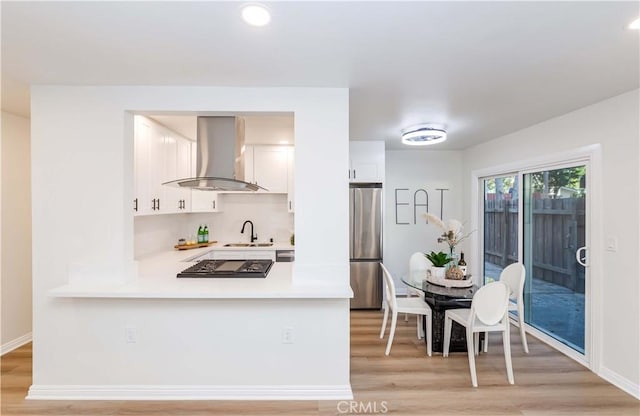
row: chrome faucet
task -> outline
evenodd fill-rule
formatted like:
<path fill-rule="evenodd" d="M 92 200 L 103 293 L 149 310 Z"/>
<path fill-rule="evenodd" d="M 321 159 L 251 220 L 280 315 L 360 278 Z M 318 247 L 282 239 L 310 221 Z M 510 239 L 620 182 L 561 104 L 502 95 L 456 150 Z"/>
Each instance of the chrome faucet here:
<path fill-rule="evenodd" d="M 244 233 L 245 227 L 247 223 L 251 225 L 251 230 L 250 239 L 251 243 L 252 243 L 258 239 L 257 235 L 254 235 L 254 226 L 252 222 L 253 221 L 248 220 L 244 222 L 241 231 L 241 233 Z"/>

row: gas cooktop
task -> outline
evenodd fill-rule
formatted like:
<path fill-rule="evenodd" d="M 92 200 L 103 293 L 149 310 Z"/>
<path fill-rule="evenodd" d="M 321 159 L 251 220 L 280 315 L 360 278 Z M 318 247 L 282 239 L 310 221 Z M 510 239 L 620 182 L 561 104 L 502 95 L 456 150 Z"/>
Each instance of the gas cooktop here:
<path fill-rule="evenodd" d="M 203 260 L 177 274 L 177 278 L 265 278 L 274 262 L 271 260 Z"/>

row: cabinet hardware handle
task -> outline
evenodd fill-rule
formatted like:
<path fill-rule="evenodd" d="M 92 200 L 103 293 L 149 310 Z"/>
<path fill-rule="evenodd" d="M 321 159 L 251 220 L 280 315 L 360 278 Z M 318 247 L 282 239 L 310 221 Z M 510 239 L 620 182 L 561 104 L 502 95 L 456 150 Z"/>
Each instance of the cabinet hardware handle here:
<path fill-rule="evenodd" d="M 157 202 L 157 210 L 160 210 L 160 200 L 158 197 Z"/>
<path fill-rule="evenodd" d="M 357 170 L 353 169 L 353 178 L 356 179 L 356 171 Z"/>
<path fill-rule="evenodd" d="M 214 200 L 213 199 L 212 204 L 213 210 L 217 209 L 216 208 L 216 201 Z"/>
<path fill-rule="evenodd" d="M 134 211 L 136 211 L 137 213 L 138 209 L 138 198 L 135 198 L 134 201 Z"/>
<path fill-rule="evenodd" d="M 351 169 L 348 170 L 349 174 L 348 175 L 349 179 L 351 179 Z"/>
<path fill-rule="evenodd" d="M 289 210 L 291 210 L 292 204 L 291 200 L 290 202 L 289 200 Z"/>
<path fill-rule="evenodd" d="M 154 210 L 155 212 L 156 208 L 156 199 L 154 199 L 156 198 L 152 199 L 152 210 Z"/>

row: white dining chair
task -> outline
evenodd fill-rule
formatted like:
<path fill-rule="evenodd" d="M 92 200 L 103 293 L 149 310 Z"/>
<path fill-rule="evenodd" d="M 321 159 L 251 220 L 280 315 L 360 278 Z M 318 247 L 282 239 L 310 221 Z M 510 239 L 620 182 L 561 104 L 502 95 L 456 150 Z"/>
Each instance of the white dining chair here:
<path fill-rule="evenodd" d="M 390 273 L 384 264 L 380 263 L 383 273 L 386 297 L 385 301 L 383 321 L 379 339 L 383 339 L 389 314 L 391 312 L 391 325 L 385 355 L 389 355 L 394 337 L 397 321 L 398 313 L 417 314 L 420 318 L 419 331 L 422 331 L 422 319 L 426 325 L 426 330 L 427 350 L 428 356 L 432 356 L 432 312 L 430 307 L 421 297 L 401 298 L 397 298 L 394 281 Z"/>
<path fill-rule="evenodd" d="M 424 277 L 426 278 L 426 274 L 430 264 L 428 260 L 422 252 L 416 252 L 411 255 L 409 262 L 409 275 L 412 277 L 418 274 L 424 273 Z M 406 289 L 407 291 L 407 297 L 416 296 L 420 297 L 424 297 L 424 293 L 418 289 L 407 285 Z M 420 339 L 420 316 L 416 317 L 418 335 Z M 408 314 L 405 314 L 405 321 L 408 321 Z"/>
<path fill-rule="evenodd" d="M 517 312 L 517 316 L 519 329 L 521 340 L 525 353 L 529 353 L 528 345 L 526 335 L 524 317 L 524 303 L 523 298 L 526 275 L 526 271 L 524 267 L 521 263 L 512 263 L 502 270 L 499 280 L 507 285 L 510 291 L 509 300 L 509 311 L 513 311 Z M 488 338 L 486 333 L 483 348 L 486 353 L 488 350 Z"/>
<path fill-rule="evenodd" d="M 503 338 L 504 353 L 508 380 L 510 384 L 514 384 L 513 372 L 511 359 L 508 312 L 509 294 L 509 287 L 504 282 L 493 282 L 480 288 L 474 295 L 470 309 L 450 309 L 445 312 L 445 319 L 443 356 L 448 358 L 453 320 L 466 328 L 467 352 L 472 382 L 473 387 L 478 387 L 475 363 L 475 356 L 478 351 L 479 333 L 502 332 Z"/>

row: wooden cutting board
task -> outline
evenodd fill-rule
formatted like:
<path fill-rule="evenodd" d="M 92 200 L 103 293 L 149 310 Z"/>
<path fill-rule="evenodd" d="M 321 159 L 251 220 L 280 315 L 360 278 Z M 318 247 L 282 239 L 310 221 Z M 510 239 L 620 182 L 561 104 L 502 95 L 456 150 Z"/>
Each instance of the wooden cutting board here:
<path fill-rule="evenodd" d="M 209 246 L 217 243 L 217 241 L 210 241 L 207 243 L 199 243 L 191 245 L 175 245 L 174 248 L 178 250 L 186 250 L 200 248 Z"/>

